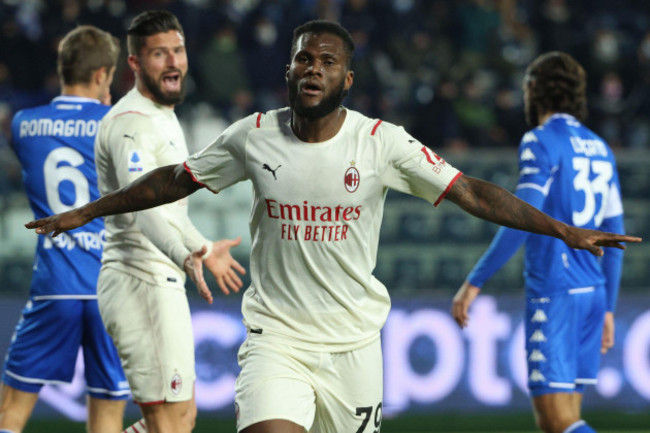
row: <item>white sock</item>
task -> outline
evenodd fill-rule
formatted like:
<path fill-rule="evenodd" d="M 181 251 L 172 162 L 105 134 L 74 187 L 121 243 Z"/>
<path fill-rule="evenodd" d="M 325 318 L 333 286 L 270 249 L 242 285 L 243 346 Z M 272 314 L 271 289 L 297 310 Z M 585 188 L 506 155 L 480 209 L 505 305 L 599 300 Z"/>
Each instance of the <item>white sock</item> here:
<path fill-rule="evenodd" d="M 142 418 L 130 426 L 125 429 L 122 433 L 145 433 L 148 431 L 145 422 L 144 418 Z"/>

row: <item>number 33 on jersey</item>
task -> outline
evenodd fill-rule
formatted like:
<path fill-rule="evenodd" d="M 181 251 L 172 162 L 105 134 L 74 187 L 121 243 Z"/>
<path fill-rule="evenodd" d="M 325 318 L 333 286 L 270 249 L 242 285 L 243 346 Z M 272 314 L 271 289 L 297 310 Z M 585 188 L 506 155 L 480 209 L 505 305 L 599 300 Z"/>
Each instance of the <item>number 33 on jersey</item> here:
<path fill-rule="evenodd" d="M 605 142 L 571 116 L 563 114 L 556 114 L 543 125 L 528 133 L 523 137 L 519 153 L 520 182 L 517 188 L 533 188 L 539 190 L 546 196 L 554 196 L 554 207 L 547 205 L 542 209 L 555 218 L 578 227 L 597 229 L 605 218 L 619 215 L 622 211 L 619 182 L 617 177 L 613 152 Z M 560 129 L 571 129 L 572 134 L 568 139 L 558 133 Z"/>

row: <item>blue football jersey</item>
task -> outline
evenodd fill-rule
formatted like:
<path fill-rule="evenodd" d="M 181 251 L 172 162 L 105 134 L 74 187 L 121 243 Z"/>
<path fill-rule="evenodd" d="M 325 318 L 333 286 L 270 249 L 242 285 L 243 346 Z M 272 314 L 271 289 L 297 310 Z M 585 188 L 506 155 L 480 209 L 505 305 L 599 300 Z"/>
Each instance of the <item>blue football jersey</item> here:
<path fill-rule="evenodd" d="M 94 142 L 101 120 L 110 108 L 93 99 L 69 96 L 61 96 L 52 100 L 50 104 L 23 110 L 15 114 L 12 123 L 12 146 L 22 166 L 23 179 L 29 202 L 35 217 L 40 218 L 76 208 L 99 198 L 94 157 Z M 96 284 L 101 264 L 101 255 L 105 237 L 103 220 L 95 219 L 84 226 L 61 234 L 55 238 L 39 235 L 33 270 L 30 297 L 38 299 L 53 298 L 94 297 L 96 293 Z"/>
<path fill-rule="evenodd" d="M 622 216 L 623 210 L 620 194 L 620 188 L 614 155 L 610 147 L 598 136 L 573 117 L 566 114 L 556 114 L 542 125 L 526 133 L 519 146 L 519 162 L 520 176 L 517 190 L 529 188 L 542 192 L 545 197 L 541 210 L 558 220 L 574 226 L 591 229 L 599 229 L 605 219 Z M 531 234 L 526 237 L 525 259 L 526 271 L 525 277 L 528 290 L 540 294 L 573 288 L 589 287 L 605 283 L 605 278 L 598 258 L 586 251 L 569 248 L 563 241 L 549 236 Z"/>

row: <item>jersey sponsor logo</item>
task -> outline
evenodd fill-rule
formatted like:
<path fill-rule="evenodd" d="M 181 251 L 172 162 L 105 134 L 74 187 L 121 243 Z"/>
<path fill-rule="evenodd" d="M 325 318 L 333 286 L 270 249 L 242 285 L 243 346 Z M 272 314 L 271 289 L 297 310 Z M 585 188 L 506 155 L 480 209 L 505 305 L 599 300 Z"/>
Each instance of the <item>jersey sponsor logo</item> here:
<path fill-rule="evenodd" d="M 268 218 L 294 221 L 317 222 L 337 222 L 359 220 L 362 205 L 354 206 L 345 206 L 341 205 L 333 206 L 319 206 L 311 205 L 306 199 L 301 205 L 280 203 L 272 199 L 266 199 L 267 211 Z"/>
<path fill-rule="evenodd" d="M 357 190 L 360 183 L 360 175 L 358 171 L 355 166 L 355 161 L 350 161 L 351 166 L 346 171 L 344 175 L 344 185 L 346 189 L 349 193 L 353 193 Z"/>
<path fill-rule="evenodd" d="M 128 159 L 128 163 L 127 167 L 129 172 L 142 172 L 143 170 L 143 166 L 142 161 L 137 151 L 133 150 L 129 152 Z"/>
<path fill-rule="evenodd" d="M 98 250 L 102 250 L 105 243 L 105 230 L 103 229 L 99 232 L 78 232 L 72 233 L 64 232 L 54 238 L 47 236 L 44 237 L 43 245 L 44 249 L 50 249 L 54 248 L 65 249 L 69 251 L 74 249 L 79 248 L 85 251 Z"/>
<path fill-rule="evenodd" d="M 306 199 L 301 205 L 280 203 L 276 200 L 266 199 L 267 217 L 283 221 L 281 225 L 281 239 L 294 241 L 299 240 L 321 242 L 339 241 L 346 240 L 349 227 L 347 222 L 359 220 L 362 206 L 345 206 L 341 205 L 333 206 L 319 206 L 311 205 Z M 294 224 L 298 221 L 302 224 Z M 292 221 L 286 223 L 284 221 Z"/>
<path fill-rule="evenodd" d="M 272 174 L 274 179 L 277 180 L 276 172 L 281 166 L 282 165 L 278 165 L 275 169 L 273 169 L 267 164 L 265 162 L 262 166 L 262 169 L 268 171 Z"/>
<path fill-rule="evenodd" d="M 536 160 L 535 154 L 533 152 L 530 148 L 525 148 L 522 152 L 520 158 L 521 161 L 532 161 Z"/>
<path fill-rule="evenodd" d="M 584 139 L 580 137 L 571 136 L 570 139 L 574 152 L 590 157 L 591 156 L 600 156 L 605 157 L 609 154 L 605 145 L 601 140 L 593 139 Z"/>
<path fill-rule="evenodd" d="M 529 340 L 529 341 L 534 342 L 545 342 L 548 340 L 547 339 L 544 334 L 540 329 L 534 331 Z"/>
<path fill-rule="evenodd" d="M 531 322 L 535 323 L 535 322 L 539 323 L 546 322 L 549 320 L 543 310 L 539 309 L 537 309 L 531 319 Z"/>
<path fill-rule="evenodd" d="M 531 131 L 525 133 L 522 139 L 522 142 L 525 143 L 534 142 L 538 142 L 538 140 L 535 134 Z"/>
<path fill-rule="evenodd" d="M 173 394 L 177 395 L 181 392 L 183 384 L 181 376 L 177 373 L 175 373 L 172 377 L 170 384 L 170 388 Z"/>
<path fill-rule="evenodd" d="M 92 137 L 96 135 L 100 121 L 92 119 L 88 120 L 82 119 L 70 119 L 66 120 L 58 119 L 54 120 L 49 118 L 38 118 L 40 119 L 24 120 L 20 122 L 19 133 L 20 138 L 26 137 L 43 136 L 78 137 Z"/>
<path fill-rule="evenodd" d="M 532 382 L 545 382 L 546 380 L 542 373 L 537 369 L 533 369 L 530 374 L 529 377 L 529 381 Z"/>
<path fill-rule="evenodd" d="M 531 353 L 528 359 L 529 361 L 536 362 L 546 362 L 546 358 L 545 357 L 541 351 L 537 349 L 534 349 Z"/>

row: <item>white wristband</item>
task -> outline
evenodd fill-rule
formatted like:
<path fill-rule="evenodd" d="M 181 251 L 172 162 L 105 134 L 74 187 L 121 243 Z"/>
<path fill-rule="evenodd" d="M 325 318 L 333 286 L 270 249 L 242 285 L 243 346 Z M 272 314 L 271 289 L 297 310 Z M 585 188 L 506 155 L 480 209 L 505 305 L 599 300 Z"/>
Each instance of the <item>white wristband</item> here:
<path fill-rule="evenodd" d="M 210 242 L 205 246 L 207 247 L 207 251 L 206 252 L 201 258 L 203 261 L 207 259 L 210 255 L 212 251 L 213 247 L 213 243 L 211 242 Z"/>

